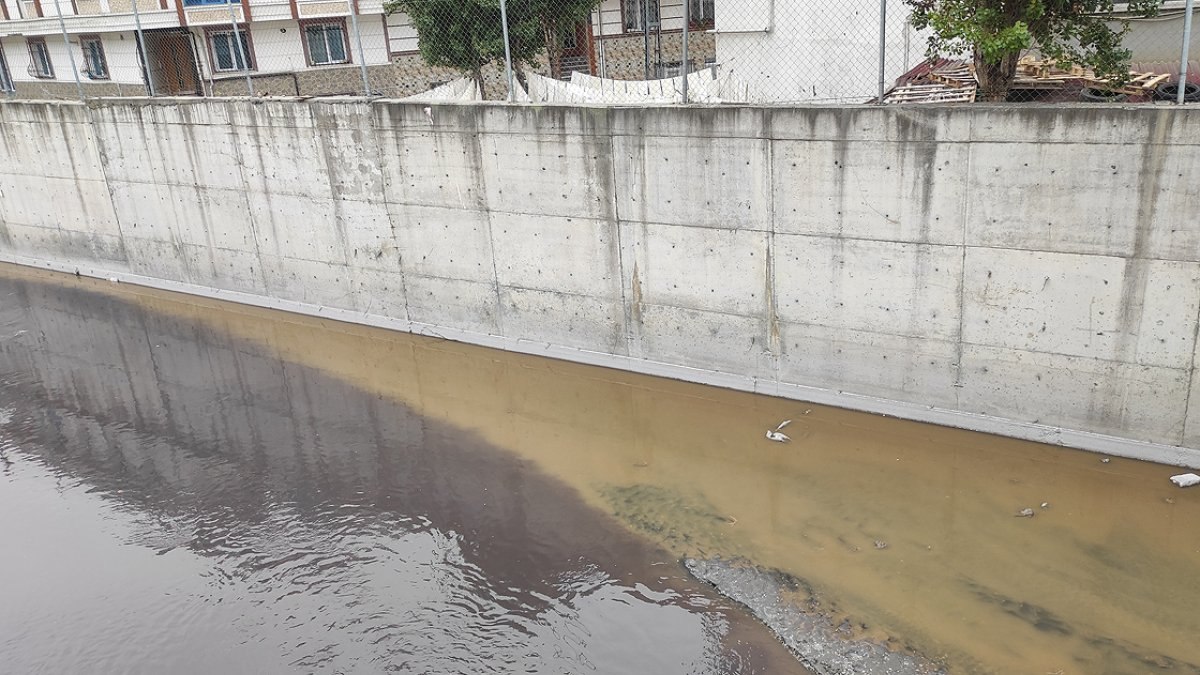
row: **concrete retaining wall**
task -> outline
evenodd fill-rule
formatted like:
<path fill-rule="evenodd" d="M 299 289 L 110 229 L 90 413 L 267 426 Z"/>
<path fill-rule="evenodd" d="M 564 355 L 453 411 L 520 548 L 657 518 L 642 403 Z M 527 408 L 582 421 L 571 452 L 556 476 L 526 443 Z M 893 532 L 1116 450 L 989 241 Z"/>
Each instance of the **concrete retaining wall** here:
<path fill-rule="evenodd" d="M 346 101 L 128 100 L 82 104 L 13 102 L 0 105 L 0 244 L 4 258 L 439 335 L 480 343 L 1175 463 L 1200 465 L 1200 378 L 1196 377 L 1200 274 L 1200 112 L 1185 109 L 1098 107 L 596 109 L 491 105 L 435 106 Z"/>

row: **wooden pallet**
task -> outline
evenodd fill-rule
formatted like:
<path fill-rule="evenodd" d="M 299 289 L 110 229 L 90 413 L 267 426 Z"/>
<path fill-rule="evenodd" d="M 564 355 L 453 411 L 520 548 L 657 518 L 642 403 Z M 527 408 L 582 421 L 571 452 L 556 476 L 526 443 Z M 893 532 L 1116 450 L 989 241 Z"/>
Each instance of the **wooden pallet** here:
<path fill-rule="evenodd" d="M 1067 80 L 1059 79 L 1023 77 L 1017 76 L 1009 88 L 1013 90 L 1056 90 L 1064 88 L 1064 85 Z"/>
<path fill-rule="evenodd" d="M 964 63 L 962 64 L 943 67 L 935 70 L 930 73 L 930 79 L 935 82 L 947 85 L 953 87 L 973 87 L 977 85 L 977 81 L 975 75 L 973 65 Z"/>
<path fill-rule="evenodd" d="M 1110 79 L 1096 77 L 1095 71 L 1072 64 L 1067 68 L 1050 59 L 1037 59 L 1030 56 L 1026 56 L 1019 59 L 1017 73 L 1013 88 L 1018 89 L 1060 89 L 1067 81 L 1079 81 L 1086 86 L 1104 90 L 1112 89 Z M 1150 93 L 1161 84 L 1169 79 L 1170 75 L 1145 72 L 1130 71 L 1131 79 L 1121 86 L 1112 90 L 1129 95 L 1144 95 Z"/>
<path fill-rule="evenodd" d="M 884 102 L 888 104 L 940 103 L 964 102 L 969 103 L 976 101 L 976 86 L 959 87 L 938 83 L 933 84 L 905 85 L 897 88 L 885 96 Z"/>
<path fill-rule="evenodd" d="M 1027 55 L 1018 61 L 1017 76 L 1022 79 L 1043 80 L 1064 80 L 1077 79 L 1094 74 L 1080 66 L 1072 64 L 1066 67 L 1051 59 L 1037 59 Z"/>
<path fill-rule="evenodd" d="M 1159 74 L 1146 72 L 1142 73 L 1131 71 L 1131 79 L 1119 87 L 1111 88 L 1109 79 L 1092 77 L 1088 78 L 1082 78 L 1086 85 L 1098 89 L 1110 89 L 1117 92 L 1129 95 L 1147 95 L 1151 93 L 1160 85 L 1170 79 L 1170 74 Z"/>

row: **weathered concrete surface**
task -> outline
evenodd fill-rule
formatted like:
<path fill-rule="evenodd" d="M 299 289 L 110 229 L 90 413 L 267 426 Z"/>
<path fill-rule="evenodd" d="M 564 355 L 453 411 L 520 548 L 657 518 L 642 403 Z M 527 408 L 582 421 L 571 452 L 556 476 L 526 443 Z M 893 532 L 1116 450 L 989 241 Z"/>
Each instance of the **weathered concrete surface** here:
<path fill-rule="evenodd" d="M 1200 308 L 1200 147 L 1200 111 L 1165 107 L 695 108 L 608 109 L 487 105 L 435 106 L 346 100 L 250 102 L 158 99 L 73 103 L 0 103 L 0 251 L 6 260 L 51 266 L 475 342 L 1173 463 L 1200 466 L 1197 327 Z"/>

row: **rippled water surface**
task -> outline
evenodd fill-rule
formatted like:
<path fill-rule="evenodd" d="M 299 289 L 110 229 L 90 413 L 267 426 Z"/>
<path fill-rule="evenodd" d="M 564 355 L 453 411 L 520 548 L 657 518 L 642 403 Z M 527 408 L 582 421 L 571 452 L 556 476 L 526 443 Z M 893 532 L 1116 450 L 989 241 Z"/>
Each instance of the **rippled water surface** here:
<path fill-rule="evenodd" d="M 145 672 L 233 670 L 319 672 L 788 672 L 798 666 L 757 622 L 682 569 L 680 558 L 740 560 L 788 581 L 784 602 L 829 620 L 846 640 L 871 640 L 959 673 L 1200 673 L 1200 488 L 1174 489 L 1166 467 L 843 411 L 109 284 L 9 270 L 0 285 L 0 368 L 4 372 L 0 511 L 0 658 L 22 670 L 119 672 L 132 662 Z M 790 445 L 770 443 L 763 431 L 792 418 Z"/>
<path fill-rule="evenodd" d="M 533 464 L 470 431 L 281 357 L 270 345 L 119 299 L 62 286 L 5 280 L 0 289 L 0 673 L 50 673 L 497 673 L 707 673 L 798 672 L 799 666 L 766 629 L 702 584 L 689 579 L 674 555 L 624 529 Z M 259 325 L 265 334 L 295 328 L 277 318 Z"/>

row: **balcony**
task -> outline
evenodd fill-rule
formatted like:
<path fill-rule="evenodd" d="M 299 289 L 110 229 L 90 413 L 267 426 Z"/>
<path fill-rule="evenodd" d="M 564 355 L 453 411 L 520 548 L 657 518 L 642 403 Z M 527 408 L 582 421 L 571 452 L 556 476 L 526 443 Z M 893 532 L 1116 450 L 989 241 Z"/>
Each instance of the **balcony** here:
<path fill-rule="evenodd" d="M 68 33 L 97 33 L 130 31 L 134 29 L 133 0 L 75 0 L 74 6 L 66 0 L 61 5 L 64 12 L 63 21 Z M 0 24 L 0 33 L 7 35 L 28 35 L 32 36 L 56 34 L 60 32 L 57 13 L 52 0 L 40 0 L 42 16 L 38 16 L 39 4 L 36 0 L 17 0 L 9 2 L 10 20 Z M 179 21 L 172 0 L 137 0 L 137 7 L 143 28 L 147 30 L 168 27 L 179 27 Z M 11 15 L 14 5 L 20 16 Z"/>

